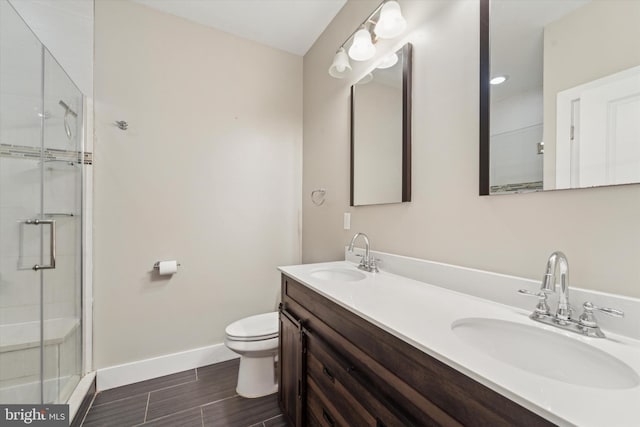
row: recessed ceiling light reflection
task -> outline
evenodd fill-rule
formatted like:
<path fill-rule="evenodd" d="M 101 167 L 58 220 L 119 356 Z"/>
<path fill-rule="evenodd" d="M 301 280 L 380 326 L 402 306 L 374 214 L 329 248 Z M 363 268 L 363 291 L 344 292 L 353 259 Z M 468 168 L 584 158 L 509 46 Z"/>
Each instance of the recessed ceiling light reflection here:
<path fill-rule="evenodd" d="M 507 81 L 509 77 L 508 75 L 499 75 L 494 77 L 490 80 L 490 84 L 493 85 L 498 85 L 503 83 Z"/>

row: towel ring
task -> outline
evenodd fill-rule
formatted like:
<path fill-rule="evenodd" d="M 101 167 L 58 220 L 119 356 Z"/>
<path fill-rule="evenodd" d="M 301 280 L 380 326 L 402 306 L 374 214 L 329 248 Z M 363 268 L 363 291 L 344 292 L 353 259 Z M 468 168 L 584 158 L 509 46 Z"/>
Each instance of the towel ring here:
<path fill-rule="evenodd" d="M 326 189 L 322 188 L 318 189 L 316 189 L 311 192 L 311 199 L 313 204 L 317 206 L 320 206 L 324 204 L 325 200 L 326 193 Z"/>

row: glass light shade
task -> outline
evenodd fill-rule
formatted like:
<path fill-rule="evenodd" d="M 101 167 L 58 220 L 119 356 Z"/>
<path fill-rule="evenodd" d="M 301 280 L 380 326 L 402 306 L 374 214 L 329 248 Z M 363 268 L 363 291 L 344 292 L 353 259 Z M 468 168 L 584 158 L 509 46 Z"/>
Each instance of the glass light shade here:
<path fill-rule="evenodd" d="M 380 69 L 384 69 L 389 68 L 393 66 L 397 63 L 399 58 L 398 57 L 396 53 L 392 53 L 383 58 L 377 66 L 376 68 Z"/>
<path fill-rule="evenodd" d="M 402 33 L 405 29 L 407 24 L 401 12 L 400 6 L 397 2 L 392 0 L 385 3 L 381 10 L 379 19 L 374 29 L 375 34 L 380 38 L 387 39 L 396 37 Z"/>
<path fill-rule="evenodd" d="M 328 71 L 330 75 L 335 78 L 343 78 L 348 75 L 352 68 L 351 68 L 347 54 L 344 48 L 340 48 L 335 55 L 333 62 Z"/>
<path fill-rule="evenodd" d="M 371 35 L 367 29 L 361 29 L 356 32 L 354 36 L 354 40 L 352 45 L 349 49 L 348 53 L 351 58 L 357 61 L 364 61 L 372 58 L 375 54 L 375 47 L 372 42 Z"/>
<path fill-rule="evenodd" d="M 366 84 L 372 81 L 374 77 L 373 74 L 374 73 L 369 73 L 366 75 L 355 84 L 360 85 Z"/>

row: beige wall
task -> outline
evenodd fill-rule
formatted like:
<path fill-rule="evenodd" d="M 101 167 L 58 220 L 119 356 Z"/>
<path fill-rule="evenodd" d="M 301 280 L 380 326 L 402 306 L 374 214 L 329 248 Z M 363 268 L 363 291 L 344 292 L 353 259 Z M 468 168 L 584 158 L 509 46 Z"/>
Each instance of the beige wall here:
<path fill-rule="evenodd" d="M 257 44 L 126 1 L 96 1 L 95 94 L 95 367 L 99 368 L 223 342 L 225 326 L 240 317 L 274 310 L 280 281 L 276 266 L 300 262 L 299 231 L 302 119 L 302 58 Z M 170 278 L 155 278 L 150 271 L 155 260 L 176 259 L 182 263 L 178 274 Z M 116 120 L 127 120 L 130 130 L 122 132 L 112 124 Z"/>
<path fill-rule="evenodd" d="M 545 188 L 556 188 L 556 158 L 555 154 L 556 138 L 556 118 L 557 114 L 556 101 L 558 92 L 575 87 L 624 70 L 640 64 L 640 50 L 639 46 L 640 34 L 640 1 L 616 0 L 593 1 L 566 16 L 551 23 L 545 27 L 544 40 L 544 133 L 545 148 L 544 177 Z"/>
<path fill-rule="evenodd" d="M 411 203 L 349 208 L 349 86 L 365 73 L 364 67 L 356 64 L 352 78 L 343 80 L 332 79 L 327 73 L 333 54 L 339 45 L 377 5 L 377 1 L 352 1 L 343 9 L 304 58 L 303 241 L 303 262 L 310 262 L 342 259 L 344 247 L 355 232 L 364 231 L 371 237 L 372 249 L 537 279 L 541 277 L 548 255 L 555 250 L 563 250 L 570 260 L 572 285 L 640 297 L 640 219 L 640 185 L 500 196 L 478 197 L 478 0 L 440 1 L 400 1 L 410 26 L 407 40 L 414 43 L 413 127 L 413 190 Z M 312 188 L 327 188 L 327 202 L 319 207 L 312 205 L 309 195 Z M 343 212 L 352 212 L 350 232 L 342 229 Z M 382 55 L 406 40 L 379 44 Z"/>

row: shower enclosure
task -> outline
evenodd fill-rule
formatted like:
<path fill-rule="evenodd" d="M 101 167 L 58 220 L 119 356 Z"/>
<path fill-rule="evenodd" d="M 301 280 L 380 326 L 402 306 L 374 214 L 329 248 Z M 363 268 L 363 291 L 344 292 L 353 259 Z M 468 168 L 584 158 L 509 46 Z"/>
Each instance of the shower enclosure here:
<path fill-rule="evenodd" d="M 83 95 L 45 47 L 6 0 L 0 0 L 0 403 L 66 403 L 82 375 L 82 224 L 83 166 L 85 162 L 83 147 Z"/>

